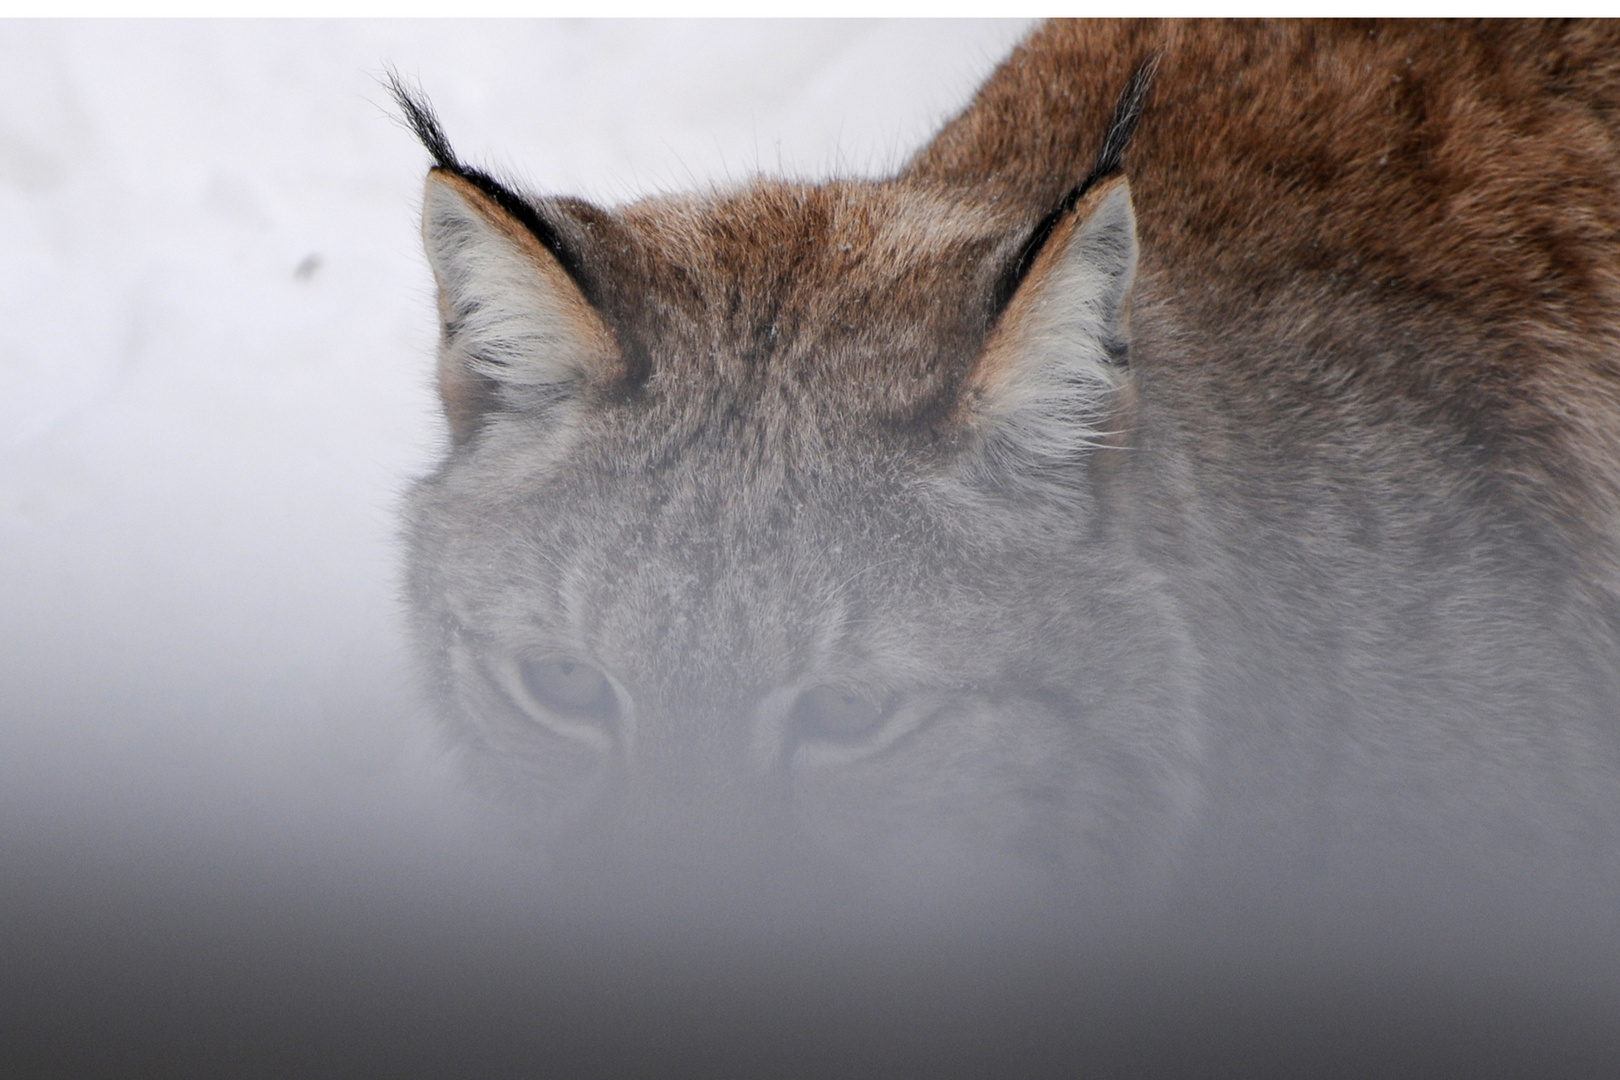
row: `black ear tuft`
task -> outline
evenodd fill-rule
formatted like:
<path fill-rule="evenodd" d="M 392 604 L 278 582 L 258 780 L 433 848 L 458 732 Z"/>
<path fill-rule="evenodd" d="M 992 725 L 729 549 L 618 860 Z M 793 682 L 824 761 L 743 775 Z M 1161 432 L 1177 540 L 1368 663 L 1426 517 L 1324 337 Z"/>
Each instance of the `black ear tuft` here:
<path fill-rule="evenodd" d="M 405 122 L 433 157 L 436 167 L 470 183 L 489 197 L 503 210 L 530 232 L 560 263 L 593 304 L 597 301 L 596 283 L 586 271 L 579 253 L 564 241 L 555 225 L 536 209 L 535 205 L 486 171 L 462 164 L 451 147 L 437 116 L 421 90 L 408 85 L 396 71 L 389 68 L 385 82 L 399 107 Z"/>
<path fill-rule="evenodd" d="M 1117 103 L 1101 148 L 1089 175 L 1065 201 L 1072 207 L 1084 193 L 1098 181 L 1121 170 L 1123 155 L 1138 122 L 1160 58 L 1155 53 L 1137 67 Z"/>
<path fill-rule="evenodd" d="M 451 147 L 438 118 L 419 87 L 408 86 L 397 72 L 391 68 L 387 72 L 386 84 L 400 109 L 403 119 L 429 152 L 438 167 L 457 175 L 465 175 L 466 171 L 460 163 Z"/>
<path fill-rule="evenodd" d="M 994 310 L 999 315 L 1024 279 L 1058 223 L 1100 181 L 1121 171 L 1123 156 L 1140 118 L 1159 60 L 1158 54 L 1154 54 L 1139 64 L 1117 102 L 1100 150 L 1088 175 L 1062 199 L 1059 204 L 1038 223 L 999 283 L 994 300 Z"/>

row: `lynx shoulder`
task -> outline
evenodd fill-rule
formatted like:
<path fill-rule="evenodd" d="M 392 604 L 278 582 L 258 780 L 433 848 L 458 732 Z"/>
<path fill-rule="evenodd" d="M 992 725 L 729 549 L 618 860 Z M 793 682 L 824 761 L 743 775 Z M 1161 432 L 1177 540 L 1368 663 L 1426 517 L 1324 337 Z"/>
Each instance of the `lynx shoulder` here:
<path fill-rule="evenodd" d="M 1438 23 L 1059 24 L 1036 33 L 981 90 L 974 104 L 911 162 L 909 178 L 950 187 L 976 187 L 1019 205 L 1052 203 L 1097 140 L 1116 92 L 1143 55 L 1161 57 L 1151 111 L 1128 156 L 1147 276 L 1186 331 L 1223 341 L 1218 374 L 1231 397 L 1255 408 L 1242 414 L 1244 428 L 1273 414 L 1296 434 L 1309 430 L 1301 408 L 1329 415 L 1335 427 L 1354 417 L 1390 417 L 1443 435 L 1502 504 L 1522 510 L 1613 596 L 1620 507 L 1620 365 L 1616 352 L 1620 161 L 1620 30 L 1606 24 Z"/>
<path fill-rule="evenodd" d="M 423 231 L 443 315 L 439 381 L 453 440 L 409 502 L 410 592 L 423 662 L 469 771 L 542 829 L 554 851 L 628 835 L 649 850 L 814 848 L 900 881 L 1136 898 L 1193 879 L 1321 883 L 1615 879 L 1620 784 L 1620 30 L 1599 24 L 1056 23 L 1039 30 L 998 69 L 969 106 L 895 177 L 811 185 L 772 180 L 611 208 L 522 193 L 457 159 L 425 102 L 396 85 L 404 112 L 432 154 Z"/>

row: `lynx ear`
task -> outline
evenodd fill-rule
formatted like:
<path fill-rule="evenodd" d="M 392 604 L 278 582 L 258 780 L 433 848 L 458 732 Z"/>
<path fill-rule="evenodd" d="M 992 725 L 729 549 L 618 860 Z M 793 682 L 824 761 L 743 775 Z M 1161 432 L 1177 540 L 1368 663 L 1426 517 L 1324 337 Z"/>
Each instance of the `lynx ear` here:
<path fill-rule="evenodd" d="M 1129 303 L 1137 262 L 1135 219 L 1128 182 L 1117 173 L 1098 182 L 1069 208 L 1063 208 L 1041 225 L 1014 271 L 1019 276 L 984 350 L 969 372 L 963 402 L 966 423 L 980 434 L 986 453 L 1027 463 L 1072 456 L 1104 436 L 1111 398 L 1123 379 L 1129 346 Z"/>
<path fill-rule="evenodd" d="M 428 176 L 424 206 L 423 239 L 438 286 L 443 335 L 439 365 L 439 387 L 454 437 L 459 441 L 472 436 L 486 412 L 499 407 L 532 415 L 562 410 L 589 385 L 610 378 L 618 351 L 611 331 L 558 258 L 531 229 L 470 180 L 437 167 Z"/>

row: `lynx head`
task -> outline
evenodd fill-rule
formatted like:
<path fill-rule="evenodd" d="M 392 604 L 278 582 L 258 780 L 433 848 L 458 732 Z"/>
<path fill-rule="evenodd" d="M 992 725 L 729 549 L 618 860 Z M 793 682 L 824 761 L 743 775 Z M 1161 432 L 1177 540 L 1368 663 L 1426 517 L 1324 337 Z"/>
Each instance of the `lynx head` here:
<path fill-rule="evenodd" d="M 1129 418 L 1129 308 L 1137 251 L 1129 183 L 1110 166 L 1040 219 L 974 196 L 901 182 L 756 183 L 713 194 L 649 199 L 609 211 L 577 200 L 526 197 L 456 160 L 427 107 L 400 91 L 401 106 L 437 160 L 427 179 L 423 230 L 443 318 L 438 380 L 453 439 L 445 461 L 416 487 L 409 502 L 410 590 L 419 639 L 451 732 L 474 773 L 566 851 L 572 837 L 631 836 L 688 853 L 708 844 L 777 847 L 802 839 L 894 880 L 1026 883 L 1039 877 L 1107 890 L 1162 862 L 1195 795 L 1190 776 L 1197 745 L 1184 635 L 1155 578 L 1114 533 L 1098 494 Z"/>

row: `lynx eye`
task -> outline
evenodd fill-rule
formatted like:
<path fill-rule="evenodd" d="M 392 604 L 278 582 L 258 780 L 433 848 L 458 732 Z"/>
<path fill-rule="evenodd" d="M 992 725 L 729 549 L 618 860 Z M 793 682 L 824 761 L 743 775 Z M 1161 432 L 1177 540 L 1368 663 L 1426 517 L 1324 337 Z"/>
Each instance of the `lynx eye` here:
<path fill-rule="evenodd" d="M 877 728 L 890 711 L 890 701 L 858 691 L 836 686 L 820 686 L 808 690 L 799 697 L 793 712 L 793 726 L 802 737 L 831 741 L 851 741 L 867 735 Z"/>
<path fill-rule="evenodd" d="M 535 702 L 549 710 L 569 716 L 611 719 L 617 711 L 612 689 L 603 673 L 594 667 L 577 661 L 549 659 L 545 660 L 524 660 L 519 663 L 519 673 L 524 689 Z"/>

